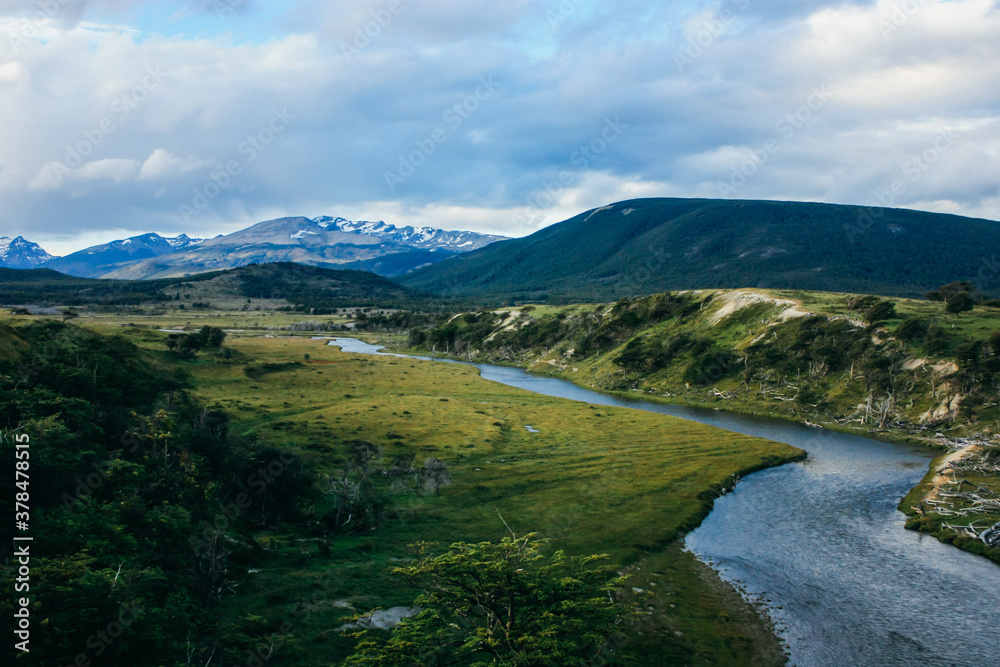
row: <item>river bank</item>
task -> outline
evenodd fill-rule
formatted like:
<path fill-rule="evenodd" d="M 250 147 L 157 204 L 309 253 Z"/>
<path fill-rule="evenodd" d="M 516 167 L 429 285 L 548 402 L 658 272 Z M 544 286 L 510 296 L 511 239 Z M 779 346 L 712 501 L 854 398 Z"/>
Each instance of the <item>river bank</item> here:
<path fill-rule="evenodd" d="M 1000 563 L 1000 544 L 986 544 L 978 535 L 1000 518 L 1000 512 L 948 521 L 953 510 L 946 508 L 942 514 L 935 513 L 935 505 L 926 503 L 945 457 L 964 445 L 959 436 L 968 435 L 969 429 L 943 429 L 954 436 L 945 436 L 932 425 L 896 420 L 870 420 L 862 416 L 844 418 L 846 400 L 809 405 L 775 396 L 775 392 L 754 393 L 731 386 L 726 390 L 673 384 L 673 390 L 664 391 L 662 382 L 635 378 L 636 387 L 626 390 L 620 388 L 620 379 L 612 382 L 607 360 L 590 361 L 576 366 L 570 365 L 556 353 L 523 354 L 516 360 L 496 359 L 494 354 L 483 354 L 479 351 L 468 351 L 463 355 L 434 353 L 435 357 L 464 362 L 486 361 L 491 364 L 523 369 L 539 375 L 563 379 L 580 387 L 627 400 L 642 400 L 659 404 L 723 411 L 750 416 L 758 416 L 891 442 L 931 447 L 941 452 L 940 459 L 929 464 L 925 477 L 903 497 L 898 508 L 908 516 L 906 528 L 930 534 L 942 541 Z M 399 336 L 369 335 L 368 340 L 380 340 L 396 353 L 426 355 L 430 350 L 408 347 L 406 340 Z M 1000 496 L 1000 476 L 974 475 L 969 480 L 989 491 L 989 498 Z M 991 438 L 989 428 L 972 437 Z M 962 512 L 978 498 L 971 498 L 957 512 Z M 962 482 L 956 479 L 952 484 L 956 486 Z"/>
<path fill-rule="evenodd" d="M 622 299 L 614 303 L 553 306 L 535 304 L 443 316 L 425 326 L 411 328 L 403 344 L 413 350 L 443 351 L 464 359 L 515 365 L 535 372 L 560 377 L 600 392 L 779 418 L 896 441 L 920 442 L 951 451 L 970 441 L 982 444 L 982 454 L 975 464 L 963 464 L 944 505 L 920 498 L 902 508 L 913 517 L 909 527 L 931 533 L 945 541 L 1000 560 L 1000 322 L 998 309 L 981 308 L 959 315 L 946 313 L 939 302 L 811 292 L 741 289 L 685 291 Z M 372 328 L 389 323 L 369 319 Z"/>
<path fill-rule="evenodd" d="M 987 640 L 994 619 L 984 619 L 981 610 L 1000 606 L 1000 569 L 991 563 L 903 529 L 905 518 L 896 509 L 900 499 L 919 483 L 934 456 L 929 450 L 758 417 L 607 396 L 555 378 L 532 375 L 513 367 L 476 364 L 485 378 L 509 383 L 514 376 L 519 386 L 536 392 L 558 382 L 560 397 L 577 399 L 586 394 L 593 402 L 660 412 L 791 444 L 810 453 L 803 463 L 766 470 L 744 478 L 734 491 L 717 499 L 712 512 L 686 539 L 687 546 L 754 601 L 764 605 L 789 647 L 794 664 L 846 664 L 874 664 L 987 665 L 993 650 Z M 954 617 L 943 623 L 929 620 L 928 610 Z M 954 638 L 954 627 L 963 627 L 961 643 Z M 952 644 L 962 644 L 957 657 Z M 952 595 L 962 602 L 951 604 Z"/>

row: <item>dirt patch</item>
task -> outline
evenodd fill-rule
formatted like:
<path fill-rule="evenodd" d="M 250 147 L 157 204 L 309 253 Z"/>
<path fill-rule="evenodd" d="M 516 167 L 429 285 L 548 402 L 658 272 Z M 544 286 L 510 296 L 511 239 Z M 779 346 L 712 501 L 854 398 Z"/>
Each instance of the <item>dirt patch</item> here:
<path fill-rule="evenodd" d="M 809 316 L 811 313 L 802 309 L 802 303 L 793 300 L 776 298 L 768 295 L 749 291 L 737 290 L 724 293 L 717 297 L 715 301 L 723 305 L 709 318 L 709 323 L 713 325 L 717 324 L 730 315 L 738 311 L 753 305 L 763 303 L 770 304 L 782 308 L 777 317 L 779 321 L 785 321 L 792 318 Z"/>
<path fill-rule="evenodd" d="M 935 477 L 931 480 L 931 487 L 929 491 L 926 495 L 927 499 L 936 499 L 943 485 L 956 482 L 953 478 L 948 476 L 954 472 L 952 468 L 954 464 L 977 453 L 980 449 L 977 445 L 972 444 L 961 448 L 953 452 L 944 458 L 938 466 Z"/>

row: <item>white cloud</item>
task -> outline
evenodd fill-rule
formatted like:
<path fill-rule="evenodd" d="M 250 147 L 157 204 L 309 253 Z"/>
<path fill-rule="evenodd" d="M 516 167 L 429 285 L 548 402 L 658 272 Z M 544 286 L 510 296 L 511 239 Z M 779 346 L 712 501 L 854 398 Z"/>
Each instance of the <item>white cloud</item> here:
<path fill-rule="evenodd" d="M 12 61 L 0 64 L 0 87 L 8 88 L 26 84 L 29 78 L 29 74 L 26 68 L 20 63 Z"/>
<path fill-rule="evenodd" d="M 107 158 L 84 164 L 78 169 L 69 173 L 76 175 L 79 181 L 91 181 L 108 180 L 118 183 L 123 183 L 134 179 L 137 175 L 141 164 L 135 160 L 125 159 Z"/>
<path fill-rule="evenodd" d="M 61 188 L 68 170 L 62 163 L 56 162 L 50 162 L 43 165 L 33 180 L 26 185 L 31 191 L 40 191 L 42 192 L 54 190 Z"/>
<path fill-rule="evenodd" d="M 142 165 L 137 177 L 143 180 L 159 180 L 173 178 L 192 171 L 210 166 L 211 161 L 197 159 L 193 157 L 181 158 L 172 155 L 166 150 L 161 148 L 155 150 Z"/>
<path fill-rule="evenodd" d="M 85 163 L 74 169 L 67 168 L 65 164 L 58 162 L 46 163 L 28 186 L 30 190 L 43 191 L 58 190 L 64 186 L 89 182 L 108 181 L 119 184 L 134 180 L 138 175 L 141 165 L 137 160 L 118 158 L 106 158 Z"/>
<path fill-rule="evenodd" d="M 550 27 L 545 4 L 486 0 L 406 2 L 351 60 L 340 50 L 387 5 L 383 0 L 336 4 L 307 0 L 279 9 L 252 3 L 221 21 L 204 1 L 185 3 L 186 18 L 205 11 L 195 38 L 153 25 L 114 26 L 142 15 L 138 2 L 71 2 L 62 18 L 31 19 L 32 0 L 17 0 L 0 11 L 0 92 L 0 186 L 11 220 L 33 221 L 14 233 L 59 234 L 72 222 L 77 233 L 97 235 L 110 223 L 207 237 L 273 216 L 352 212 L 398 224 L 425 224 L 517 235 L 617 199 L 638 196 L 719 196 L 719 186 L 771 139 L 779 145 L 732 196 L 866 203 L 886 184 L 906 180 L 897 204 L 1000 218 L 1000 14 L 988 0 L 841 2 L 724 3 L 735 16 L 680 72 L 673 55 L 717 13 L 694 15 L 672 5 L 627 0 L 586 3 Z M 447 135 L 403 183 L 390 192 L 384 176 L 442 127 Z M 226 164 L 237 171 L 188 223 L 178 212 Z M 475 91 L 481 76 L 495 76 L 498 90 L 452 127 L 445 115 Z M 573 159 L 617 116 L 629 127 L 593 159 Z M 933 147 L 939 132 L 951 129 L 957 140 L 916 178 L 911 160 Z M 287 108 L 294 118 L 277 134 L 267 127 L 275 111 Z M 812 91 L 826 85 L 830 100 L 809 109 Z M 545 186 L 570 175 L 553 196 Z M 919 8 L 899 16 L 895 6 Z M 37 32 L 23 39 L 26 24 Z"/>
<path fill-rule="evenodd" d="M 365 202 L 344 208 L 327 207 L 326 213 L 359 219 L 383 219 L 398 226 L 427 226 L 444 229 L 465 230 L 511 236 L 521 236 L 532 233 L 548 225 L 574 216 L 584 211 L 621 200 L 645 197 L 677 196 L 678 192 L 667 184 L 643 181 L 634 177 L 619 177 L 597 172 L 589 172 L 572 185 L 551 190 L 551 194 L 543 189 L 532 198 L 532 204 L 502 207 L 450 205 L 434 203 L 418 206 L 406 206 L 390 200 Z"/>

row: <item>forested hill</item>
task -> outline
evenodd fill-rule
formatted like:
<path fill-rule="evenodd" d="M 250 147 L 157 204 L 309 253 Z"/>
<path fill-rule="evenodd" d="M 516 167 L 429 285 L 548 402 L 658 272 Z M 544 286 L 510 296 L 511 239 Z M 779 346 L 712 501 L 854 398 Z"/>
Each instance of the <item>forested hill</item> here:
<path fill-rule="evenodd" d="M 0 305 L 99 306 L 107 307 L 145 305 L 171 306 L 184 293 L 195 294 L 203 306 L 249 299 L 267 299 L 274 303 L 284 303 L 287 309 L 320 313 L 336 308 L 354 306 L 410 306 L 426 304 L 427 296 L 383 277 L 362 271 L 329 269 L 285 262 L 256 265 L 183 277 L 152 280 L 107 280 L 70 277 L 48 269 L 20 270 L 0 268 Z"/>
<path fill-rule="evenodd" d="M 512 300 L 602 301 L 679 289 L 762 287 L 862 293 L 896 296 L 919 296 L 938 285 L 955 280 L 973 280 L 985 291 L 1000 289 L 1000 269 L 993 252 L 1000 244 L 1000 222 L 907 210 L 790 202 L 687 199 L 637 199 L 589 211 L 524 238 L 500 242 L 401 277 L 402 284 L 447 296 L 472 298 L 499 303 Z"/>

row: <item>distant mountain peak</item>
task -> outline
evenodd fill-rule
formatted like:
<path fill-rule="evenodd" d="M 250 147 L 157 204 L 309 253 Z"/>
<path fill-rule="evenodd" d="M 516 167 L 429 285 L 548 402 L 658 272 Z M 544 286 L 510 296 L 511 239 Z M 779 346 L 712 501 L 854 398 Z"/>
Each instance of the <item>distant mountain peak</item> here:
<path fill-rule="evenodd" d="M 449 231 L 426 226 L 417 228 L 410 226 L 400 228 L 382 221 L 352 221 L 341 217 L 321 216 L 310 221 L 327 230 L 333 228 L 343 232 L 354 233 L 366 236 L 376 237 L 422 249 L 446 249 L 455 252 L 467 252 L 507 238 L 502 236 L 485 234 L 468 231 Z"/>
<path fill-rule="evenodd" d="M 166 238 L 156 233 L 146 233 L 124 239 L 120 239 L 104 244 L 93 246 L 60 258 L 52 258 L 46 263 L 46 267 L 70 275 L 81 277 L 96 277 L 113 270 L 123 265 L 185 250 L 203 242 L 203 239 L 193 239 L 184 234 L 171 238 Z"/>
<path fill-rule="evenodd" d="M 28 269 L 33 268 L 55 258 L 36 243 L 27 240 L 22 236 L 18 236 L 12 239 L 3 235 L 0 239 L 0 267 L 20 269 Z"/>

